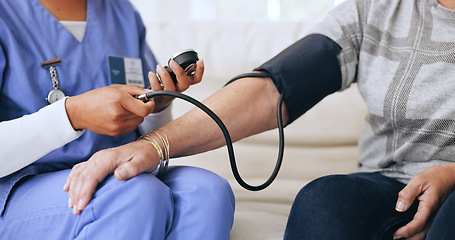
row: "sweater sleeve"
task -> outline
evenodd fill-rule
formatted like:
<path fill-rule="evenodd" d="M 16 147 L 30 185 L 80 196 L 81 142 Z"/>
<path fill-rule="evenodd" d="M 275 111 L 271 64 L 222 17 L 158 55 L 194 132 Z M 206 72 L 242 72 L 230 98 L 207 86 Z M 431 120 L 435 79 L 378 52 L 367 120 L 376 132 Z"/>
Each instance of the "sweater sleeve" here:
<path fill-rule="evenodd" d="M 292 122 L 316 104 L 326 96 L 334 92 L 348 88 L 352 83 L 356 82 L 359 54 L 363 38 L 363 31 L 369 7 L 369 0 L 347 0 L 332 10 L 325 19 L 310 30 L 305 37 L 295 43 L 255 70 L 269 72 L 279 92 L 284 95 L 284 101 L 288 111 L 289 119 L 288 123 Z"/>
<path fill-rule="evenodd" d="M 359 64 L 359 57 L 364 39 L 364 32 L 368 23 L 368 17 L 370 13 L 370 6 L 371 0 L 347 0 L 342 3 L 330 11 L 326 17 L 318 24 L 309 30 L 308 34 L 320 34 L 326 36 L 340 46 L 341 49 L 338 55 L 339 66 L 341 71 L 342 83 L 341 89 L 347 89 L 352 83 L 357 82 L 357 75 Z"/>

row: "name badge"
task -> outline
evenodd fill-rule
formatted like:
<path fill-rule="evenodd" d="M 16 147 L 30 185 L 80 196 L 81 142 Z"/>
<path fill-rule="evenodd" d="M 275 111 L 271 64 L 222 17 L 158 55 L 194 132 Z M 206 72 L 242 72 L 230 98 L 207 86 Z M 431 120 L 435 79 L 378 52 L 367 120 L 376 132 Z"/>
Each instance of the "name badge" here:
<path fill-rule="evenodd" d="M 109 56 L 109 60 L 111 81 L 112 84 L 118 84 L 137 85 L 141 87 L 145 87 L 144 78 L 142 67 L 142 63 L 141 59 L 137 58 L 126 58 Z"/>

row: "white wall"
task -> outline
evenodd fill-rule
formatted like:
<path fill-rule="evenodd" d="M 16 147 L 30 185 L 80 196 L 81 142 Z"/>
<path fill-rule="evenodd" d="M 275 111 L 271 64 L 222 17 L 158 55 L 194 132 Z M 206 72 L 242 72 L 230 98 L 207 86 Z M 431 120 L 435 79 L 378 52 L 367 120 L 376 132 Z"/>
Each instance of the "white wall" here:
<path fill-rule="evenodd" d="M 330 8 L 344 0 L 184 0 L 131 0 L 132 3 L 137 6 L 145 22 L 194 21 L 292 21 L 313 20 L 322 18 Z"/>

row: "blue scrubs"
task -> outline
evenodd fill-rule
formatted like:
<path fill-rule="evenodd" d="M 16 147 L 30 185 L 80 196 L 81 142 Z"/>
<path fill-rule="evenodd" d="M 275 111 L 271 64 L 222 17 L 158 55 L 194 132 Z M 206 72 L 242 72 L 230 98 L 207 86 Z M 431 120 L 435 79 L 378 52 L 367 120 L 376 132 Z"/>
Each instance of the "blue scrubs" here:
<path fill-rule="evenodd" d="M 70 168 L 76 163 L 87 160 L 91 155 L 100 150 L 129 143 L 137 138 L 134 132 L 115 137 L 105 136 L 86 131 L 81 137 L 52 152 L 25 168 L 0 179 L 0 239 L 70 239 L 77 238 L 100 239 L 166 239 L 212 239 L 228 239 L 233 220 L 234 200 L 232 192 L 227 182 L 209 171 L 188 167 L 172 167 L 160 180 L 149 174 L 142 174 L 128 181 L 120 182 L 111 176 L 101 183 L 90 204 L 80 216 L 74 216 L 67 206 L 68 196 L 62 189 Z M 63 61 L 57 68 L 60 89 L 70 96 L 77 95 L 96 88 L 110 85 L 109 56 L 138 58 L 142 60 L 144 77 L 157 63 L 145 40 L 145 29 L 139 15 L 127 0 L 88 0 L 87 21 L 86 31 L 82 42 L 77 41 L 71 33 L 37 0 L 1 1 L 0 9 L 0 121 L 6 121 L 36 112 L 49 103 L 45 100 L 52 87 L 49 72 L 39 64 L 44 61 L 59 58 Z"/>

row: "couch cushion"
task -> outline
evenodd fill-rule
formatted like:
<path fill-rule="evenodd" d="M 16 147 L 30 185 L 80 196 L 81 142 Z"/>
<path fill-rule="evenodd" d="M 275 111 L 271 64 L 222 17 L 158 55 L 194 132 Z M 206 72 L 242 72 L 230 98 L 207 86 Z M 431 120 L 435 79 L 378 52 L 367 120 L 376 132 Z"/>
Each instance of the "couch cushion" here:
<path fill-rule="evenodd" d="M 286 146 L 285 149 L 283 162 L 279 173 L 277 179 L 288 179 L 300 181 L 304 183 L 317 177 L 329 174 L 355 172 L 357 167 L 358 148 L 355 146 L 332 146 L 328 147 L 324 146 L 320 147 L 316 146 L 310 147 Z M 241 176 L 246 179 L 254 179 L 250 184 L 256 185 L 268 178 L 274 168 L 276 161 L 278 149 L 276 145 L 261 144 L 242 141 L 234 144 L 234 148 L 237 165 Z M 170 164 L 174 164 L 198 166 L 208 169 L 229 180 L 234 180 L 229 161 L 226 146 L 222 148 L 212 151 L 192 156 L 175 159 L 171 159 Z"/>

